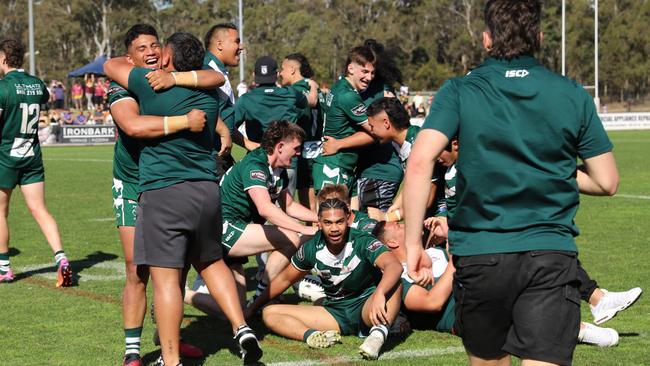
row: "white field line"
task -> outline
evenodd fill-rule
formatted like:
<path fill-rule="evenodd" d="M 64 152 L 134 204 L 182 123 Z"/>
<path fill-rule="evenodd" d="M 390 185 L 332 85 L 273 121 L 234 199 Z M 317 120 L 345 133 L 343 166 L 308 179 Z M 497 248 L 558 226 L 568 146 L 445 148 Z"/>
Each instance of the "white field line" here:
<path fill-rule="evenodd" d="M 463 347 L 451 346 L 450 347 L 429 349 L 395 351 L 385 353 L 380 355 L 379 360 L 391 360 L 417 358 L 430 357 L 449 354 L 460 353 L 464 353 L 465 351 Z M 335 357 L 316 360 L 308 360 L 288 362 L 267 363 L 266 366 L 312 366 L 329 365 L 355 362 L 359 362 L 362 360 L 360 356 L 355 357 L 343 356 Z"/>
<path fill-rule="evenodd" d="M 109 261 L 107 262 L 101 262 L 93 264 L 91 267 L 85 268 L 79 276 L 79 281 L 83 282 L 90 281 L 123 281 L 125 277 L 124 263 L 117 261 Z M 46 263 L 44 264 L 39 264 L 15 267 L 15 273 L 29 272 L 33 271 L 41 273 L 35 273 L 34 275 L 48 279 L 54 280 L 58 277 L 54 265 L 51 263 Z M 93 272 L 93 269 L 100 269 L 108 273 L 105 274 L 93 274 L 87 272 Z M 74 265 L 71 269 L 75 270 Z"/>
<path fill-rule="evenodd" d="M 650 196 L 644 195 L 639 195 L 621 194 L 617 194 L 613 197 L 627 198 L 636 199 L 646 200 L 650 200 Z"/>
<path fill-rule="evenodd" d="M 89 219 L 88 221 L 98 222 L 102 222 L 111 221 L 115 220 L 115 217 L 108 217 L 106 218 L 101 218 Z"/>
<path fill-rule="evenodd" d="M 113 160 L 111 159 L 102 159 L 82 158 L 48 158 L 42 160 L 47 161 L 62 161 L 81 162 L 113 162 Z"/>

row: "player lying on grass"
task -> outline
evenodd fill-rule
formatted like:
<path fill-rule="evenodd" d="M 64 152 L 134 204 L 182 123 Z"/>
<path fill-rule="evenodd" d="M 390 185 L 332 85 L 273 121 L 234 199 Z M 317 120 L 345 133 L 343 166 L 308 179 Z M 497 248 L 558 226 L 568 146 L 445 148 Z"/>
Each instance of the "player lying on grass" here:
<path fill-rule="evenodd" d="M 309 241 L 303 245 L 291 259 L 291 265 L 286 268 L 270 283 L 268 288 L 250 305 L 246 312 L 249 316 L 268 301 L 283 293 L 288 287 L 314 269 L 323 284 L 327 297 L 322 306 L 314 305 L 292 305 L 280 304 L 267 306 L 263 311 L 263 320 L 266 326 L 274 332 L 287 338 L 304 341 L 311 347 L 319 348 L 328 347 L 340 341 L 340 335 L 356 335 L 369 329 L 369 335 L 359 348 L 363 358 L 376 359 L 388 334 L 388 330 L 398 313 L 400 304 L 401 286 L 399 280 L 402 270 L 399 262 L 380 241 L 370 235 L 348 227 L 349 208 L 345 202 L 337 199 L 328 199 L 319 204 L 319 232 Z"/>
<path fill-rule="evenodd" d="M 296 221 L 317 222 L 317 217 L 314 212 L 294 201 L 288 192 L 285 168 L 290 167 L 292 158 L 299 155 L 304 135 L 303 130 L 295 124 L 284 121 L 273 121 L 263 135 L 260 147 L 252 151 L 230 169 L 222 179 L 223 234 L 221 244 L 225 253 L 230 257 L 245 257 L 265 252 L 273 251 L 268 260 L 263 274 L 258 283 L 257 295 L 266 288 L 268 282 L 287 266 L 291 257 L 296 251 L 299 245 L 311 237 L 318 229 L 314 226 L 306 226 Z M 218 311 L 215 303 L 191 290 L 186 293 L 186 301 L 198 306 L 202 310 L 209 314 L 214 314 Z M 264 225 L 266 220 L 272 225 Z M 243 287 L 245 292 L 245 284 L 238 284 Z"/>
<path fill-rule="evenodd" d="M 431 329 L 441 332 L 446 332 L 454 334 L 455 312 L 454 314 L 455 301 L 452 295 L 452 282 L 455 269 L 446 252 L 438 247 L 429 247 L 425 251 L 432 261 L 432 275 L 435 280 L 433 285 L 425 287 L 413 283 L 406 271 L 406 252 L 404 242 L 404 225 L 399 223 L 393 223 L 379 222 L 373 231 L 373 235 L 384 243 L 403 265 L 403 271 L 401 279 L 403 288 L 402 295 L 402 311 L 406 316 L 411 326 L 416 329 Z M 619 339 L 618 333 L 613 328 L 603 328 L 581 321 L 578 338 L 579 342 L 605 347 L 615 346 Z M 429 229 L 434 229 L 430 225 Z"/>

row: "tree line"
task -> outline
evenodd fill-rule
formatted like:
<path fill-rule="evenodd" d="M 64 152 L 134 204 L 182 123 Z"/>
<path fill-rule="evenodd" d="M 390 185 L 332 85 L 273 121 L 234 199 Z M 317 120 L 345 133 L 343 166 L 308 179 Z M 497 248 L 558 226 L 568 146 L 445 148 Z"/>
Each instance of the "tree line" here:
<path fill-rule="evenodd" d="M 347 49 L 370 37 L 382 42 L 395 58 L 403 73 L 404 83 L 414 90 L 435 90 L 449 77 L 463 74 L 480 64 L 485 55 L 481 48 L 484 0 L 244 0 L 244 41 L 246 45 L 246 81 L 250 80 L 254 61 L 258 56 L 269 55 L 279 59 L 292 52 L 301 52 L 307 56 L 316 72 L 316 80 L 330 84 L 340 75 Z M 188 31 L 201 38 L 211 25 L 224 21 L 238 23 L 237 0 L 173 0 L 171 8 L 158 12 L 150 1 L 126 0 L 43 0 L 34 5 L 37 73 L 43 79 L 64 79 L 67 73 L 101 55 L 118 55 L 126 52 L 121 39 L 129 26 L 137 22 L 148 22 L 158 29 L 162 40 L 176 31 Z M 647 94 L 650 71 L 650 33 L 644 29 L 650 19 L 650 0 L 599 0 L 599 90 L 602 98 L 615 101 L 640 100 Z M 566 74 L 584 85 L 594 85 L 594 0 L 566 0 Z M 561 72 L 561 0 L 549 0 L 545 2 L 542 30 L 545 38 L 538 58 L 551 69 Z M 28 36 L 27 0 L 4 0 L 0 12 L 0 35 L 22 39 L 26 44 Z M 238 84 L 238 72 L 233 70 L 231 78 Z"/>

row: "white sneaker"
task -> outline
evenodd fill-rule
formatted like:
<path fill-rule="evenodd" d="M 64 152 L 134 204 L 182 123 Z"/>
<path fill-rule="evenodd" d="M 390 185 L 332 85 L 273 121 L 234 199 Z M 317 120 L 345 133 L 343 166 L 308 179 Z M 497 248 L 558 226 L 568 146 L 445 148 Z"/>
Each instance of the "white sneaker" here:
<path fill-rule="evenodd" d="M 325 292 L 320 279 L 316 276 L 310 275 L 306 275 L 302 280 L 298 282 L 293 285 L 295 291 L 298 296 L 302 298 L 313 302 L 325 297 Z"/>
<path fill-rule="evenodd" d="M 637 287 L 624 292 L 610 292 L 602 288 L 604 295 L 596 306 L 590 306 L 591 311 L 594 318 L 594 323 L 598 325 L 603 323 L 611 319 L 619 312 L 629 307 L 639 298 L 642 293 L 642 288 Z"/>
<path fill-rule="evenodd" d="M 359 348 L 359 352 L 364 359 L 375 360 L 378 358 L 381 349 L 385 341 L 384 337 L 379 331 L 375 331 L 370 333 L 370 334 Z"/>
<path fill-rule="evenodd" d="M 582 343 L 590 344 L 595 345 L 601 347 L 612 347 L 617 345 L 619 340 L 619 335 L 617 331 L 611 328 L 605 328 L 599 327 L 589 323 L 581 323 L 585 327 L 580 329 L 580 332 L 578 337 L 578 341 Z"/>

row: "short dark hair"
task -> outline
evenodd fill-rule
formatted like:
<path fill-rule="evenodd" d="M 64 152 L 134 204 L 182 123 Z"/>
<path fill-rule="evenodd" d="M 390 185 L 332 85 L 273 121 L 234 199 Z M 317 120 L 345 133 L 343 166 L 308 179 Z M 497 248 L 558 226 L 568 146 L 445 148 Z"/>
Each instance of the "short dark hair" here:
<path fill-rule="evenodd" d="M 273 121 L 263 134 L 260 145 L 264 149 L 267 154 L 272 154 L 276 144 L 282 141 L 290 140 L 295 138 L 302 142 L 305 140 L 305 133 L 303 129 L 296 124 L 283 120 L 278 121 Z"/>
<path fill-rule="evenodd" d="M 493 57 L 510 60 L 521 55 L 527 55 L 531 56 L 540 49 L 540 25 L 542 6 L 540 0 L 488 0 L 484 9 L 484 14 L 485 22 L 492 38 L 492 46 L 488 52 Z"/>
<path fill-rule="evenodd" d="M 153 36 L 158 40 L 158 34 L 155 28 L 148 24 L 142 23 L 138 23 L 129 28 L 126 33 L 124 39 L 124 44 L 126 49 L 128 50 L 134 40 L 138 38 L 141 35 L 149 35 Z"/>
<path fill-rule="evenodd" d="M 168 37 L 167 44 L 171 47 L 173 54 L 173 63 L 175 71 L 183 71 L 198 70 L 202 69 L 205 52 L 199 39 L 190 33 L 182 32 L 177 32 Z"/>
<path fill-rule="evenodd" d="M 342 184 L 325 184 L 322 189 L 318 193 L 316 199 L 317 202 L 321 202 L 326 200 L 326 197 L 333 195 L 337 195 L 339 197 L 343 197 L 346 202 L 349 201 L 349 191 L 346 185 Z"/>
<path fill-rule="evenodd" d="M 365 46 L 356 46 L 349 50 L 346 60 L 345 65 L 345 70 L 344 74 L 347 74 L 347 67 L 352 63 L 356 63 L 360 65 L 364 65 L 368 63 L 375 64 L 375 58 L 374 54 L 370 48 Z"/>
<path fill-rule="evenodd" d="M 307 78 L 311 78 L 314 76 L 314 72 L 308 60 L 303 54 L 299 53 L 293 53 L 286 56 L 285 59 L 295 61 L 300 64 L 300 72 L 303 77 Z"/>
<path fill-rule="evenodd" d="M 375 76 L 373 80 L 381 81 L 383 83 L 392 86 L 396 83 L 403 84 L 403 79 L 402 74 L 390 52 L 386 51 L 385 46 L 374 39 L 366 39 L 364 42 L 364 46 L 368 47 L 373 53 L 375 57 Z"/>
<path fill-rule="evenodd" d="M 0 52 L 4 53 L 6 58 L 6 62 L 9 67 L 15 68 L 19 68 L 23 65 L 25 53 L 25 47 L 20 41 L 13 39 L 7 39 L 0 41 Z"/>
<path fill-rule="evenodd" d="M 379 221 L 375 226 L 373 229 L 371 234 L 380 241 L 385 243 L 385 237 L 386 231 L 385 229 L 386 221 Z"/>
<path fill-rule="evenodd" d="M 206 49 L 208 49 L 213 37 L 215 33 L 221 30 L 232 29 L 238 31 L 238 28 L 232 23 L 218 23 L 220 24 L 213 25 L 206 33 L 204 37 L 204 45 Z"/>
<path fill-rule="evenodd" d="M 318 217 L 320 218 L 325 210 L 330 210 L 339 209 L 343 210 L 346 215 L 350 213 L 347 203 L 335 198 L 331 198 L 333 199 L 327 199 L 322 202 L 319 204 Z"/>
<path fill-rule="evenodd" d="M 393 97 L 382 97 L 382 98 L 375 100 L 368 108 L 366 112 L 367 116 L 371 117 L 385 111 L 391 124 L 398 130 L 402 130 L 407 129 L 410 125 L 410 116 L 399 100 Z"/>

